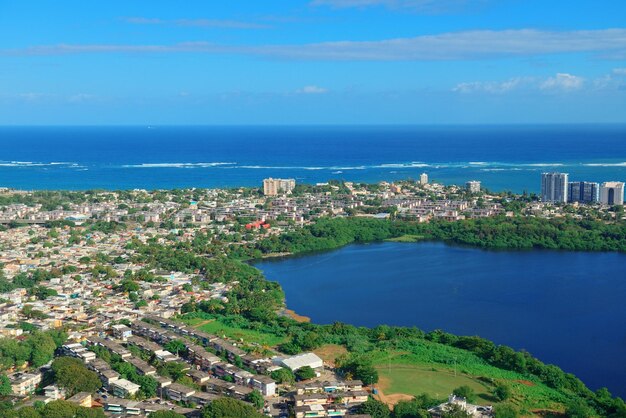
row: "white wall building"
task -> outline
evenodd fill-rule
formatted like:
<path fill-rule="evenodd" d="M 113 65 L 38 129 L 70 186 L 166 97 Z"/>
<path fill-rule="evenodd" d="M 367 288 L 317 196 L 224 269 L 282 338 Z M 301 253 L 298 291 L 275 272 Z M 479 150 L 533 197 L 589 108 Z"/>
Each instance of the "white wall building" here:
<path fill-rule="evenodd" d="M 624 205 L 624 182 L 606 182 L 601 184 L 600 191 L 600 203 L 608 205 Z"/>

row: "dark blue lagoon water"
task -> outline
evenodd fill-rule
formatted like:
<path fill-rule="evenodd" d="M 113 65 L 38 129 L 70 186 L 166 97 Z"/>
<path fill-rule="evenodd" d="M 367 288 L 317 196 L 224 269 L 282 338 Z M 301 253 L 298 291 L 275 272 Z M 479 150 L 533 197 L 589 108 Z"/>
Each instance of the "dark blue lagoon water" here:
<path fill-rule="evenodd" d="M 540 172 L 550 170 L 569 171 L 571 179 L 593 181 L 626 180 L 626 125 L 581 125 L 565 126 L 341 127 L 0 127 L 0 186 L 28 189 L 109 189 L 258 186 L 264 177 L 289 177 L 301 182 L 314 183 L 337 179 L 372 182 L 413 178 L 426 171 L 432 179 L 449 184 L 460 184 L 471 179 L 481 180 L 487 188 L 495 190 L 538 191 Z"/>
<path fill-rule="evenodd" d="M 613 253 L 589 253 L 549 251 L 497 252 L 433 243 L 408 244 L 394 243 L 378 243 L 367 245 L 352 245 L 333 252 L 263 262 L 256 264 L 270 280 L 278 281 L 285 291 L 289 308 L 309 317 L 316 323 L 344 322 L 360 326 L 375 326 L 381 324 L 418 327 L 425 330 L 442 329 L 459 335 L 478 335 L 498 343 L 527 350 L 546 363 L 553 363 L 581 378 L 591 388 L 607 387 L 615 394 L 626 397 L 626 255 Z"/>

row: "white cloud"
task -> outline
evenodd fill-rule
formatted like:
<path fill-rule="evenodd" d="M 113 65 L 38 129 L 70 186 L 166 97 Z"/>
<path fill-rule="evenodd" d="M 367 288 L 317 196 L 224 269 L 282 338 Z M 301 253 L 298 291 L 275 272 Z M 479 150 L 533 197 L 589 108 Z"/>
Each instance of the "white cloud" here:
<path fill-rule="evenodd" d="M 520 77 L 516 77 L 502 82 L 495 82 L 491 81 L 487 82 L 466 82 L 460 83 L 452 89 L 455 92 L 464 93 L 483 92 L 497 94 L 509 92 L 518 88 L 527 83 L 529 79 Z"/>
<path fill-rule="evenodd" d="M 582 77 L 566 73 L 558 73 L 554 76 L 545 78 L 535 77 L 516 77 L 503 81 L 481 81 L 463 82 L 456 85 L 452 90 L 454 92 L 467 94 L 472 93 L 504 94 L 519 90 L 533 91 L 558 92 L 568 92 L 582 89 L 586 85 L 586 80 Z M 610 75 L 593 80 L 593 86 L 597 89 L 606 89 L 616 85 Z"/>
<path fill-rule="evenodd" d="M 612 73 L 615 75 L 622 76 L 626 76 L 626 68 L 616 68 L 612 70 Z"/>
<path fill-rule="evenodd" d="M 482 4 L 488 0 L 313 0 L 309 3 L 313 6 L 328 6 L 339 9 L 346 8 L 364 8 L 378 6 L 382 6 L 391 9 L 403 9 L 416 12 L 433 13 L 439 13 L 454 10 L 473 4 Z"/>
<path fill-rule="evenodd" d="M 554 90 L 569 91 L 578 90 L 582 88 L 584 83 L 584 78 L 566 73 L 557 73 L 555 77 L 551 77 L 547 79 L 540 85 L 540 89 L 545 90 Z"/>
<path fill-rule="evenodd" d="M 323 94 L 328 92 L 328 89 L 321 87 L 313 85 L 307 85 L 309 86 L 305 86 L 302 88 L 297 90 L 296 93 L 301 94 Z"/>
<path fill-rule="evenodd" d="M 97 44 L 78 45 L 74 44 L 44 45 L 25 48 L 0 50 L 0 55 L 11 56 L 80 54 L 85 53 L 190 53 L 251 55 L 292 60 L 357 61 L 415 61 L 464 60 L 544 55 L 562 53 L 593 53 L 600 58 L 610 58 L 626 51 L 626 29 L 612 29 L 562 32 L 523 29 L 495 31 L 488 30 L 445 33 L 441 34 L 373 41 L 341 41 L 294 45 L 244 45 L 240 46 L 216 44 L 204 42 L 189 42 L 167 45 Z"/>
<path fill-rule="evenodd" d="M 80 103 L 93 100 L 97 98 L 95 95 L 83 93 L 79 93 L 79 94 L 72 95 L 67 98 L 67 100 L 71 103 Z"/>
<path fill-rule="evenodd" d="M 272 26 L 255 23 L 231 20 L 207 19 L 184 19 L 166 20 L 157 18 L 135 17 L 128 17 L 123 19 L 124 21 L 131 24 L 146 25 L 169 25 L 195 27 L 217 28 L 228 29 L 265 29 Z"/>

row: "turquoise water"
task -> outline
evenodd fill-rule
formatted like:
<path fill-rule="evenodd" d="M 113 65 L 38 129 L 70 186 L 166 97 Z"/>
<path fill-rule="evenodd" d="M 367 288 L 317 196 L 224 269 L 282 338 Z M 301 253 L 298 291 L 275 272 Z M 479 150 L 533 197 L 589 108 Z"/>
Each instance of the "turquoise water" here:
<path fill-rule="evenodd" d="M 519 349 L 526 349 L 544 362 L 556 364 L 568 372 L 574 373 L 593 389 L 605 386 L 623 398 L 626 394 L 626 283 L 625 276 L 626 255 L 613 253 L 591 253 L 544 251 L 490 251 L 432 243 L 409 244 L 395 243 L 379 243 L 367 245 L 353 245 L 331 252 L 264 262 L 256 264 L 270 280 L 278 281 L 285 291 L 288 307 L 318 323 L 344 322 L 361 326 L 391 325 L 416 326 L 424 330 L 442 329 L 459 335 L 476 335 Z"/>

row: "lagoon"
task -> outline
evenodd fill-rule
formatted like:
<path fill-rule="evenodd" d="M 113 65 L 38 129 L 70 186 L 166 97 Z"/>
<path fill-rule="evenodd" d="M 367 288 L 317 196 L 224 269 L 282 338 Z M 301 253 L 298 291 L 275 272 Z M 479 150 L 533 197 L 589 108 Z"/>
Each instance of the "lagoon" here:
<path fill-rule="evenodd" d="M 594 253 L 547 251 L 492 251 L 434 243 L 405 244 L 390 242 L 348 246 L 332 252 L 264 261 L 256 264 L 270 280 L 278 281 L 284 289 L 288 307 L 318 323 L 324 324 L 339 321 L 359 326 L 375 326 L 381 324 L 418 327 L 426 331 L 441 329 L 459 335 L 476 335 L 519 349 L 525 349 L 544 362 L 554 364 L 576 375 L 591 388 L 607 387 L 615 395 L 626 397 L 626 255 L 614 253 Z"/>

